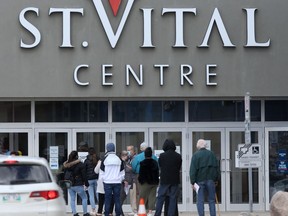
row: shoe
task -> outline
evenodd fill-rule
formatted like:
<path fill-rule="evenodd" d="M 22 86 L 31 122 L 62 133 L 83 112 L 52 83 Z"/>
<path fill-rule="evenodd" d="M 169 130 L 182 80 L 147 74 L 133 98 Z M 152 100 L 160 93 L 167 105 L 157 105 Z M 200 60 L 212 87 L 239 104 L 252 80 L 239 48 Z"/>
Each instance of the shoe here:
<path fill-rule="evenodd" d="M 93 209 L 90 213 L 91 216 L 96 216 L 97 215 L 96 211 L 93 211 Z M 101 213 L 101 215 L 102 215 L 102 214 Z"/>
<path fill-rule="evenodd" d="M 96 213 L 96 216 L 102 216 L 102 213 Z"/>
<path fill-rule="evenodd" d="M 77 213 L 72 216 L 79 216 L 79 214 Z"/>
<path fill-rule="evenodd" d="M 90 214 L 89 213 L 85 213 L 85 214 L 82 215 L 84 216 L 90 216 Z"/>
<path fill-rule="evenodd" d="M 153 216 L 152 213 L 148 213 L 147 216 Z"/>
<path fill-rule="evenodd" d="M 127 214 L 130 216 L 134 216 L 135 212 L 131 212 Z"/>

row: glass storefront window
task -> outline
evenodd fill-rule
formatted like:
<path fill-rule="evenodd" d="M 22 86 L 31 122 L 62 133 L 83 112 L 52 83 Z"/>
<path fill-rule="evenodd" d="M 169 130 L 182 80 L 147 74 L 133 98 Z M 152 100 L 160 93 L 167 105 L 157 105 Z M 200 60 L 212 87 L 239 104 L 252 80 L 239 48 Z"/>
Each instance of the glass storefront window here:
<path fill-rule="evenodd" d="M 287 170 L 288 164 L 287 154 L 288 148 L 288 131 L 269 131 L 269 198 L 271 199 L 274 194 L 278 191 L 283 191 L 288 189 L 288 181 L 287 177 L 288 173 L 288 168 Z"/>
<path fill-rule="evenodd" d="M 244 100 L 235 101 L 235 100 L 224 101 L 218 100 L 220 101 L 189 101 L 189 122 L 217 122 L 215 121 L 224 122 L 230 121 L 235 122 L 240 122 L 245 120 Z M 261 101 L 251 101 L 250 104 L 251 121 L 261 121 Z"/>
<path fill-rule="evenodd" d="M 35 121 L 38 122 L 108 122 L 108 101 L 39 101 L 35 103 Z"/>
<path fill-rule="evenodd" d="M 112 121 L 115 122 L 184 122 L 184 101 L 114 101 L 112 105 Z"/>
<path fill-rule="evenodd" d="M 31 102 L 25 101 L 12 102 L 8 102 L 2 101 L 4 102 L 0 102 L 0 122 L 31 122 Z"/>
<path fill-rule="evenodd" d="M 265 121 L 288 121 L 288 100 L 270 100 L 272 101 L 267 100 L 269 101 L 265 101 Z"/>
<path fill-rule="evenodd" d="M 0 133 L 0 156 L 1 154 L 10 155 L 12 154 L 17 155 L 28 155 L 28 133 L 22 132 L 24 133 L 20 133 L 16 132 L 17 133 Z"/>

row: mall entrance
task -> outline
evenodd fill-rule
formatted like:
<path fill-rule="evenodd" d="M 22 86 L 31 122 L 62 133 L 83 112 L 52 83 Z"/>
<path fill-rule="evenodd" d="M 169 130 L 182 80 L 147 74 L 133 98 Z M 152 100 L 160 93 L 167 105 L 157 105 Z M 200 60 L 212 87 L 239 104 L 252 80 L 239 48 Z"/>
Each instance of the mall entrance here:
<path fill-rule="evenodd" d="M 172 127 L 162 127 L 155 125 L 157 127 L 139 127 L 135 126 L 131 127 L 91 127 L 87 128 L 83 127 L 75 128 L 40 128 L 33 130 L 26 129 L 4 130 L 0 130 L 0 138 L 2 147 L 5 139 L 5 146 L 9 146 L 10 150 L 23 149 L 23 155 L 39 156 L 47 159 L 50 163 L 50 167 L 55 175 L 61 171 L 63 162 L 67 159 L 68 154 L 73 150 L 77 149 L 81 157 L 85 158 L 86 154 L 86 150 L 82 148 L 83 140 L 87 143 L 89 147 L 94 147 L 99 154 L 104 154 L 105 150 L 105 144 L 108 142 L 115 142 L 117 153 L 124 149 L 129 145 L 134 145 L 136 150 L 139 151 L 140 144 L 144 141 L 148 143 L 153 149 L 156 154 L 162 153 L 162 146 L 166 138 L 174 140 L 177 146 L 177 150 L 182 156 L 183 162 L 181 174 L 181 182 L 179 198 L 178 202 L 180 211 L 196 211 L 196 196 L 191 187 L 189 176 L 189 171 L 191 158 L 196 149 L 196 143 L 198 139 L 202 138 L 206 140 L 210 149 L 216 154 L 221 171 L 221 178 L 217 188 L 217 196 L 219 203 L 220 211 L 243 211 L 249 209 L 249 204 L 248 169 L 235 168 L 235 152 L 238 148 L 238 145 L 245 143 L 244 128 L 232 128 L 183 127 L 179 124 Z M 272 189 L 282 185 L 280 181 L 284 178 L 285 173 L 280 173 L 273 168 L 278 158 L 269 156 L 270 160 L 265 152 L 269 152 L 269 155 L 284 148 L 286 144 L 285 138 L 288 130 L 279 131 L 277 128 L 265 130 L 266 143 L 264 149 L 264 136 L 261 128 L 253 128 L 251 134 L 252 143 L 259 143 L 263 148 L 266 164 L 261 167 L 252 169 L 253 189 L 253 211 L 269 210 L 269 194 L 264 191 L 269 191 L 271 197 Z M 124 211 L 130 212 L 129 197 L 123 207 Z M 67 203 L 67 211 L 70 212 L 69 199 L 65 191 L 65 196 Z M 78 202 L 79 213 L 82 209 L 80 199 Z M 208 210 L 208 204 L 204 207 Z M 269 170 L 264 168 L 269 166 Z M 264 181 L 269 177 L 269 181 Z"/>

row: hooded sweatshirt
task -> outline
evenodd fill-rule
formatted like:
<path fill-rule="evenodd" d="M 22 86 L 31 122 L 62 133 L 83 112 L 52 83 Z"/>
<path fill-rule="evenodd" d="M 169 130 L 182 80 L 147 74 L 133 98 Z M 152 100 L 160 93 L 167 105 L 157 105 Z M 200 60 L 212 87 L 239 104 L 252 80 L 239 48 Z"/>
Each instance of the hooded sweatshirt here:
<path fill-rule="evenodd" d="M 176 150 L 176 146 L 173 140 L 166 140 L 163 145 L 163 147 L 164 153 L 161 153 L 159 157 L 158 163 L 160 168 L 160 184 L 180 184 L 180 172 L 182 164 L 182 159 L 180 154 L 175 151 Z"/>

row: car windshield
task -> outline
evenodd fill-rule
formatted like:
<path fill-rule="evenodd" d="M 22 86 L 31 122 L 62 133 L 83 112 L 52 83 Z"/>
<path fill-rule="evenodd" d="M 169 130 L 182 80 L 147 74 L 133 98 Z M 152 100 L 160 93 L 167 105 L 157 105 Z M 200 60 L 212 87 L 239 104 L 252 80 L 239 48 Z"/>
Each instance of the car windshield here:
<path fill-rule="evenodd" d="M 46 167 L 36 164 L 16 164 L 10 165 L 6 164 L 4 165 L 0 165 L 0 185 L 12 185 L 27 184 L 40 183 L 44 183 L 51 182 L 52 181 L 50 177 L 49 173 Z"/>

